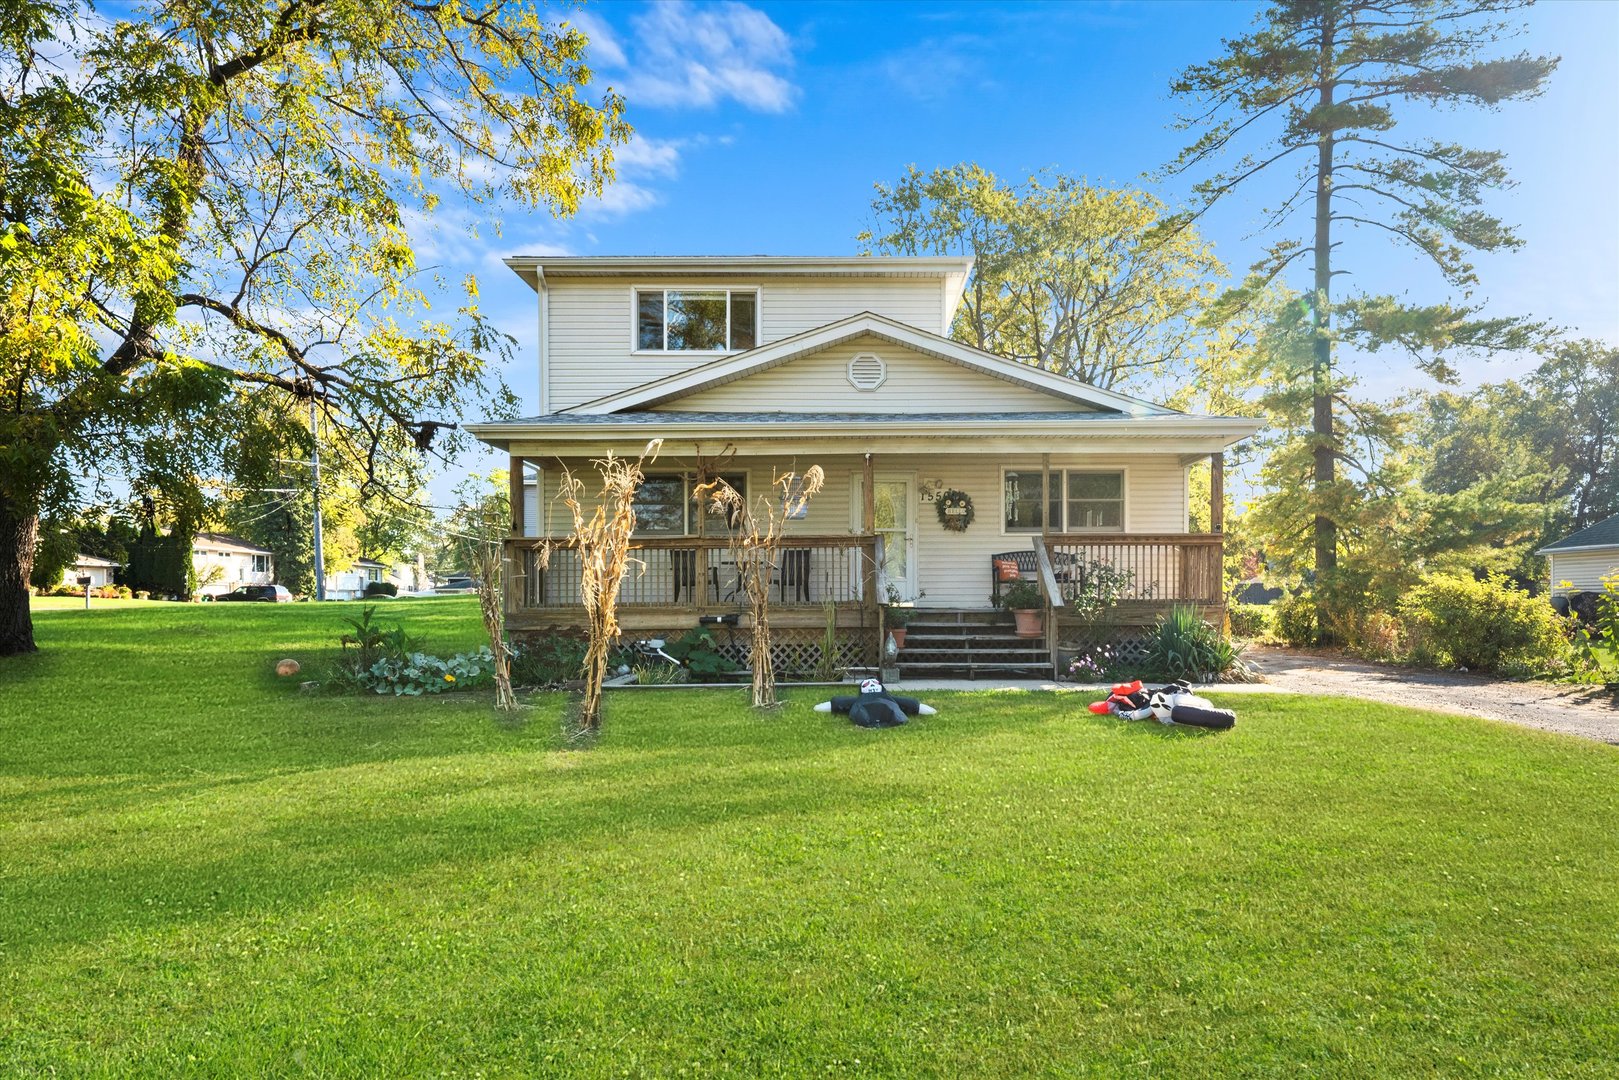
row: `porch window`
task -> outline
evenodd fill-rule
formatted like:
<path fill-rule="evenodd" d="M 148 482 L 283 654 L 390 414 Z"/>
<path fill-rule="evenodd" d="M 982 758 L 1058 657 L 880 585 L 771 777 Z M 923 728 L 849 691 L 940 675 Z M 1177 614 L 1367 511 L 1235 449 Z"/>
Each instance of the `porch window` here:
<path fill-rule="evenodd" d="M 636 517 L 636 534 L 675 535 L 694 535 L 699 514 L 708 514 L 705 531 L 712 532 L 733 527 L 735 523 L 726 521 L 725 515 L 714 512 L 710 505 L 697 506 L 695 477 L 690 473 L 648 475 L 636 493 L 633 506 Z M 747 472 L 721 474 L 722 479 L 747 499 Z"/>
<path fill-rule="evenodd" d="M 758 292 L 753 289 L 671 289 L 653 290 L 638 289 L 635 293 L 637 351 L 683 351 L 714 352 L 747 350 L 756 347 L 758 340 Z"/>
<path fill-rule="evenodd" d="M 708 499 L 698 512 L 707 513 L 706 530 L 722 529 L 727 531 L 735 527 L 740 516 L 740 510 L 729 514 L 718 512 L 712 507 L 712 491 Z M 723 473 L 719 477 L 741 496 L 745 504 L 748 497 L 748 473 Z M 695 504 L 698 500 L 696 493 L 696 479 L 693 475 L 687 479 L 692 493 L 691 498 Z"/>
<path fill-rule="evenodd" d="M 1041 531 L 1044 521 L 1049 520 L 1051 532 L 1107 531 L 1121 532 L 1124 524 L 1124 475 L 1121 471 L 1050 470 L 1052 492 L 1045 492 L 1045 473 L 1037 468 L 1008 469 L 1003 472 L 1003 528 L 1006 533 L 1032 533 Z"/>
<path fill-rule="evenodd" d="M 683 535 L 686 530 L 686 505 L 687 501 L 685 476 L 681 474 L 647 475 L 636 493 L 633 502 L 637 533 Z"/>

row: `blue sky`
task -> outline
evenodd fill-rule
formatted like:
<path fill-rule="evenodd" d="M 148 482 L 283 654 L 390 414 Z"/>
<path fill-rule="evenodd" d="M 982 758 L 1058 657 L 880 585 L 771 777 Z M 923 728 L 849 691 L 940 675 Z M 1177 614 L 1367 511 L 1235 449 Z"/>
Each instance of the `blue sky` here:
<path fill-rule="evenodd" d="M 1181 68 L 1217 55 L 1221 37 L 1244 33 L 1259 6 L 1240 3 L 644 3 L 608 1 L 571 16 L 590 36 L 598 80 L 624 93 L 637 138 L 620 154 L 620 182 L 572 221 L 508 214 L 497 235 L 485 225 L 476 244 L 451 241 L 451 223 L 427 241 L 451 281 L 467 270 L 478 273 L 484 307 L 517 342 L 517 356 L 505 375 L 531 412 L 537 400 L 534 294 L 497 262 L 507 254 L 846 254 L 868 218 L 873 183 L 897 178 L 903 169 L 975 161 L 1010 179 L 1048 166 L 1106 184 L 1131 185 L 1172 157 L 1189 135 L 1170 129 L 1176 107 L 1166 87 Z M 1479 258 L 1482 290 L 1497 311 L 1543 317 L 1578 334 L 1619 341 L 1619 99 L 1614 70 L 1619 53 L 1619 4 L 1545 0 L 1527 13 L 1522 48 L 1563 57 L 1545 95 L 1494 113 L 1466 110 L 1421 117 L 1412 126 L 1472 145 L 1505 149 L 1517 186 L 1494 205 L 1527 242 L 1517 253 Z M 1378 238 L 1350 236 L 1341 259 L 1362 286 L 1430 301 L 1444 295 L 1433 271 Z M 1266 194 L 1256 189 L 1207 217 L 1204 231 L 1233 270 L 1247 267 L 1262 246 L 1250 233 Z M 1416 383 L 1404 358 L 1392 353 L 1351 361 L 1370 392 L 1388 396 Z M 1516 375 L 1526 363 L 1500 360 L 1464 371 L 1469 384 Z M 1171 204 L 1184 199 L 1186 183 L 1153 186 Z"/>

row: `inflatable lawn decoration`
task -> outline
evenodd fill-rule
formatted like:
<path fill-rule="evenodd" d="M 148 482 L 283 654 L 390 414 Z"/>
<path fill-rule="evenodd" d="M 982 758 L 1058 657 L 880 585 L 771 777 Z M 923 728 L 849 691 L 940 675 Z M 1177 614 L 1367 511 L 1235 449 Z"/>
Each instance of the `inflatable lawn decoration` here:
<path fill-rule="evenodd" d="M 1139 680 L 1114 686 L 1108 699 L 1089 705 L 1090 712 L 1100 715 L 1116 715 L 1130 720 L 1153 718 L 1164 724 L 1177 724 L 1219 730 L 1233 728 L 1236 717 L 1234 712 L 1217 708 L 1207 699 L 1193 693 L 1190 685 L 1182 680 L 1168 684 L 1157 690 L 1147 690 Z"/>
<path fill-rule="evenodd" d="M 862 680 L 859 696 L 840 696 L 814 706 L 816 712 L 847 714 L 855 725 L 870 728 L 882 728 L 903 725 L 911 715 L 936 715 L 936 710 L 914 698 L 891 695 L 876 678 Z"/>

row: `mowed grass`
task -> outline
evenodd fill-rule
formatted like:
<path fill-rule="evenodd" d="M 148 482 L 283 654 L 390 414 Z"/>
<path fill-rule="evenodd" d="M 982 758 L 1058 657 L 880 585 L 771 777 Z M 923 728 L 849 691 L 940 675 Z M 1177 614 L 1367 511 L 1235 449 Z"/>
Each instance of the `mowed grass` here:
<path fill-rule="evenodd" d="M 563 702 L 544 696 L 519 721 L 498 720 L 486 700 L 309 697 L 269 672 L 280 655 L 317 663 L 357 605 L 147 605 L 37 614 L 41 656 L 0 662 L 0 1075 L 1143 1075 L 1612 1075 L 1619 1046 L 1619 753 L 1605 746 L 1462 719 L 1330 699 L 1237 696 L 1238 728 L 1212 736 L 1090 716 L 1079 694 L 935 694 L 939 716 L 874 733 L 810 711 L 818 692 L 797 690 L 775 715 L 751 714 L 740 692 L 618 692 L 599 743 L 578 749 L 559 736 Z M 470 600 L 398 601 L 385 607 L 445 651 L 476 645 L 479 630 Z"/>

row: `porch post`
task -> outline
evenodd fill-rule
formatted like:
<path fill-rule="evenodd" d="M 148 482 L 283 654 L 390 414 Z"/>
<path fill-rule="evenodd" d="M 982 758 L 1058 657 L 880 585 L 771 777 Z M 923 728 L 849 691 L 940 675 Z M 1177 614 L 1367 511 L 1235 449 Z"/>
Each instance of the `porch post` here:
<path fill-rule="evenodd" d="M 1224 455 L 1223 451 L 1210 454 L 1210 524 L 1211 532 L 1218 534 L 1223 532 Z"/>
<path fill-rule="evenodd" d="M 520 537 L 524 535 L 525 494 L 524 487 L 524 479 L 525 459 L 515 455 L 510 458 L 509 477 L 509 505 L 511 525 L 511 536 Z"/>
<path fill-rule="evenodd" d="M 1042 537 L 1050 535 L 1050 508 L 1053 501 L 1053 493 L 1050 486 L 1051 479 L 1050 460 L 1050 453 L 1042 453 L 1042 496 L 1044 503 L 1041 509 L 1042 524 L 1041 533 Z"/>
<path fill-rule="evenodd" d="M 862 542 L 861 559 L 863 609 L 874 617 L 877 634 L 875 654 L 871 659 L 873 666 L 880 667 L 885 638 L 877 589 L 877 549 L 875 531 L 874 455 L 868 451 L 863 458 L 862 517 L 861 530 L 865 538 Z"/>

